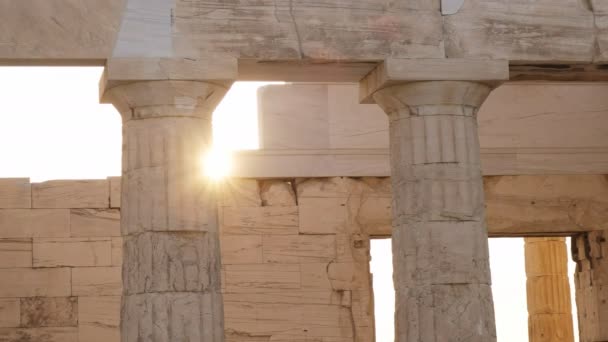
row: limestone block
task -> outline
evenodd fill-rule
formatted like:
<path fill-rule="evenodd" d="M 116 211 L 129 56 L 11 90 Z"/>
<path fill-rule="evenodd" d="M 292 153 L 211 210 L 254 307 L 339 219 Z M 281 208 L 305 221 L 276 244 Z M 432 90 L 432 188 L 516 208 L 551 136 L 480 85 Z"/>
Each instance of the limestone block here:
<path fill-rule="evenodd" d="M 220 193 L 220 206 L 241 207 L 245 207 L 250 206 L 257 207 L 261 206 L 261 202 L 259 185 L 257 180 L 253 179 L 230 178 L 222 183 L 222 187 Z"/>
<path fill-rule="evenodd" d="M 120 211 L 117 209 L 70 209 L 70 224 L 71 236 L 76 237 L 101 237 L 120 236 Z"/>
<path fill-rule="evenodd" d="M 222 210 L 222 234 L 235 234 L 239 235 L 246 234 L 298 234 L 298 207 L 241 207 L 237 208 L 231 207 L 227 207 Z"/>
<path fill-rule="evenodd" d="M 328 290 L 332 289 L 331 283 L 327 274 L 329 263 L 310 263 L 300 265 L 301 275 L 301 283 L 302 289 L 307 291 L 314 290 Z"/>
<path fill-rule="evenodd" d="M 134 342 L 147 340 L 156 341 L 222 341 L 224 333 L 222 306 L 213 303 L 222 303 L 221 294 L 212 292 L 207 293 L 193 292 L 181 293 L 177 292 L 168 292 L 164 293 L 150 293 L 124 296 L 122 310 L 122 320 L 135 323 L 122 327 L 121 342 Z"/>
<path fill-rule="evenodd" d="M 326 197 L 337 198 L 344 198 L 350 196 L 363 194 L 365 192 L 373 192 L 373 188 L 368 183 L 349 177 L 332 177 L 328 178 L 321 178 L 299 179 L 296 181 L 296 185 L 298 198 L 303 198 L 307 197 L 316 198 L 322 198 Z"/>
<path fill-rule="evenodd" d="M 262 182 L 260 191 L 261 195 L 262 203 L 265 206 L 296 206 L 297 204 L 296 195 L 295 195 L 293 186 L 291 182 L 282 180 L 266 180 Z"/>
<path fill-rule="evenodd" d="M 110 207 L 113 208 L 120 208 L 121 206 L 121 177 L 108 177 L 108 180 L 110 188 L 109 190 L 110 194 Z"/>
<path fill-rule="evenodd" d="M 334 235 L 285 235 L 281 236 L 275 235 L 264 235 L 262 240 L 263 262 L 272 263 L 297 263 L 295 264 L 329 262 L 335 259 L 336 255 L 336 240 Z"/>
<path fill-rule="evenodd" d="M 66 327 L 71 326 L 76 327 L 79 321 L 78 306 L 78 298 L 74 297 L 34 297 L 30 298 L 21 298 L 21 327 Z"/>
<path fill-rule="evenodd" d="M 527 300 L 528 312 L 530 316 L 540 314 L 571 313 L 570 290 L 567 274 L 565 275 L 553 275 L 529 277 L 527 281 Z"/>
<path fill-rule="evenodd" d="M 2 281 L 0 284 L 0 297 L 65 297 L 71 295 L 71 272 L 69 268 L 45 268 L 37 269 L 20 268 L 16 269 L 0 269 L 0 278 Z"/>
<path fill-rule="evenodd" d="M 43 237 L 69 237 L 69 210 L 65 209 L 0 209 L 0 238 L 20 238 Z"/>
<path fill-rule="evenodd" d="M 345 231 L 349 218 L 346 198 L 315 198 L 303 197 L 299 199 L 299 232 L 302 234 L 334 234 L 339 231 Z"/>
<path fill-rule="evenodd" d="M 0 328 L 11 327 L 20 327 L 20 302 L 19 298 L 7 298 L 5 299 L 0 299 Z"/>
<path fill-rule="evenodd" d="M 0 178 L 0 208 L 31 208 L 31 186 L 29 178 Z"/>
<path fill-rule="evenodd" d="M 78 304 L 79 319 L 78 323 L 79 333 L 79 341 L 104 342 L 116 342 L 120 341 L 120 331 L 119 327 L 120 321 L 120 314 L 121 296 L 105 296 L 103 297 L 79 297 Z"/>
<path fill-rule="evenodd" d="M 360 197 L 360 202 L 359 207 L 354 217 L 357 224 L 365 234 L 376 236 L 390 236 L 392 233 L 392 197 L 390 194 L 383 196 L 377 196 L 373 195 Z"/>
<path fill-rule="evenodd" d="M 268 304 L 258 303 L 225 302 L 226 327 L 229 334 L 247 334 L 254 337 L 265 336 L 268 341 L 293 341 L 285 336 L 294 335 L 302 341 L 306 341 L 306 336 L 310 342 L 325 337 L 341 337 L 348 341 L 353 341 L 353 333 L 352 316 L 349 308 L 338 305 L 324 305 L 312 304 L 308 305 L 275 303 Z"/>
<path fill-rule="evenodd" d="M 119 296 L 122 292 L 121 267 L 78 267 L 72 269 L 72 294 L 75 296 Z"/>
<path fill-rule="evenodd" d="M 285 289 L 281 290 L 274 290 L 269 292 L 249 293 L 225 293 L 223 296 L 225 303 L 230 302 L 240 303 L 244 304 L 249 303 L 259 303 L 272 304 L 281 303 L 303 305 L 313 304 L 334 305 L 339 305 L 347 307 L 351 307 L 351 297 L 349 291 L 319 290 L 311 290 L 301 291 L 290 289 Z"/>
<path fill-rule="evenodd" d="M 32 239 L 0 239 L 0 268 L 9 268 L 32 267 Z"/>
<path fill-rule="evenodd" d="M 221 252 L 222 264 L 226 265 L 233 264 L 246 264 L 263 263 L 262 236 L 260 235 L 225 235 L 220 238 L 221 246 Z"/>
<path fill-rule="evenodd" d="M 250 264 L 246 265 L 225 265 L 225 284 L 226 292 L 249 292 L 253 293 L 258 292 L 271 292 L 286 289 L 291 289 L 295 290 L 300 288 L 301 281 L 300 270 L 300 265 L 296 264 Z"/>
<path fill-rule="evenodd" d="M 75 327 L 45 327 L 43 328 L 0 328 L 0 341 L 16 341 L 54 342 L 80 342 L 78 339 L 78 329 Z"/>
<path fill-rule="evenodd" d="M 84 266 L 110 266 L 112 262 L 111 258 L 112 254 L 111 238 L 34 238 L 33 249 L 33 261 L 34 267 L 48 267 L 69 266 L 73 267 Z"/>
<path fill-rule="evenodd" d="M 203 292 L 219 289 L 220 285 L 219 273 L 220 264 L 219 248 L 217 238 L 212 232 L 148 232 L 133 236 L 124 236 L 124 260 L 123 267 L 125 290 L 125 294 L 136 294 L 154 292 Z"/>
<path fill-rule="evenodd" d="M 111 252 L 112 266 L 122 266 L 123 258 L 123 238 L 119 237 L 112 237 L 111 242 L 111 247 L 112 251 Z"/>
<path fill-rule="evenodd" d="M 32 184 L 32 208 L 109 208 L 109 186 L 107 180 L 55 180 L 41 183 L 36 183 Z"/>

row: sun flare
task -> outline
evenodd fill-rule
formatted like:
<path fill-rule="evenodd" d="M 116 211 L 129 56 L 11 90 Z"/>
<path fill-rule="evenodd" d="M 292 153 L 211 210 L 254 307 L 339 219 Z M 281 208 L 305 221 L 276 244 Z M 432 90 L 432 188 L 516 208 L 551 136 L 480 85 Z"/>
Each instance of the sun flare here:
<path fill-rule="evenodd" d="M 209 178 L 215 181 L 219 181 L 229 176 L 232 169 L 232 162 L 231 151 L 224 149 L 213 147 L 207 153 L 203 155 L 201 162 L 204 175 Z"/>

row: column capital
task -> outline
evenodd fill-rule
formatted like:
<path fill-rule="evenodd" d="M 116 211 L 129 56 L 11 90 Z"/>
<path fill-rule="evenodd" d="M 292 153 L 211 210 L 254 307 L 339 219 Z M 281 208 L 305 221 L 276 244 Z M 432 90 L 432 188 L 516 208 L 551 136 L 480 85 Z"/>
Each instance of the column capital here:
<path fill-rule="evenodd" d="M 439 59 L 414 59 L 390 58 L 385 60 L 360 81 L 360 102 L 365 103 L 374 103 L 373 95 L 378 91 L 385 88 L 404 83 L 426 81 L 473 81 L 486 84 L 490 86 L 495 86 L 509 79 L 509 65 L 507 60 L 489 60 L 449 58 Z"/>
<path fill-rule="evenodd" d="M 162 80 L 154 81 L 139 81 L 130 83 L 120 84 L 108 89 L 103 93 L 101 103 L 112 103 L 121 114 L 124 121 L 135 119 L 158 117 L 196 117 L 210 119 L 213 111 L 229 89 L 230 84 L 221 84 L 202 81 Z"/>
<path fill-rule="evenodd" d="M 493 87 L 484 83 L 469 81 L 424 81 L 420 82 L 412 82 L 396 84 L 380 89 L 373 94 L 374 101 L 388 114 L 399 112 L 403 109 L 409 109 L 404 112 L 408 115 L 414 113 L 417 115 L 433 115 L 437 114 L 462 115 L 473 116 L 489 95 Z M 452 110 L 446 111 L 444 107 L 457 106 L 462 108 L 456 111 Z M 468 112 L 465 107 L 470 107 L 474 109 Z M 433 108 L 423 109 L 426 105 Z"/>

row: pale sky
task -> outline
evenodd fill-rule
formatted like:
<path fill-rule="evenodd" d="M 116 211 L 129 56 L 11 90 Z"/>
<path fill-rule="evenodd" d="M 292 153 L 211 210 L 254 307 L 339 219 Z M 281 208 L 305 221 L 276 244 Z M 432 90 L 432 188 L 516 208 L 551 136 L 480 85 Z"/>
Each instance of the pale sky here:
<path fill-rule="evenodd" d="M 100 105 L 98 99 L 98 85 L 102 68 L 92 68 L 0 67 L 0 146 L 1 152 L 0 177 L 30 177 L 33 183 L 53 179 L 94 179 L 120 175 L 121 147 L 121 123 L 120 116 L 111 105 Z M 523 239 L 490 239 L 490 249 L 493 289 L 499 342 L 519 342 L 528 341 Z M 214 119 L 214 142 L 217 147 L 224 150 L 253 149 L 258 148 L 256 89 L 264 83 L 236 83 L 216 111 Z M 372 245 L 372 258 L 371 267 L 374 277 L 377 342 L 393 341 L 393 321 L 394 291 L 392 287 L 392 266 L 390 240 L 373 240 Z M 574 273 L 574 263 L 570 262 L 569 275 Z"/>

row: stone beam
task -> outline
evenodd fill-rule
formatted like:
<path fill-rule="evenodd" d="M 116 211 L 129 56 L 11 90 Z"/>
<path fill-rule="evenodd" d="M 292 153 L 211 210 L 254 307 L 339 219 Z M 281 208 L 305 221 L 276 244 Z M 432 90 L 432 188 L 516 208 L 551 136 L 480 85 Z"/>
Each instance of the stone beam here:
<path fill-rule="evenodd" d="M 484 59 L 507 60 L 513 65 L 600 65 L 608 61 L 608 10 L 602 1 L 557 0 L 504 2 L 499 0 L 470 0 L 442 14 L 441 1 L 411 0 L 388 6 L 381 0 L 349 2 L 334 0 L 319 7 L 317 3 L 259 2 L 254 4 L 165 0 L 148 1 L 134 0 L 23 0 L 0 2 L 0 64 L 73 65 L 104 63 L 109 58 L 125 58 L 146 59 L 148 73 L 155 63 L 180 65 L 208 59 L 211 55 L 245 61 L 240 67 L 243 79 L 274 80 L 295 75 L 297 80 L 318 81 L 355 81 L 373 68 L 373 64 L 388 58 L 423 59 Z M 269 64 L 278 63 L 277 68 L 269 68 Z M 325 72 L 307 72 L 321 69 Z"/>

